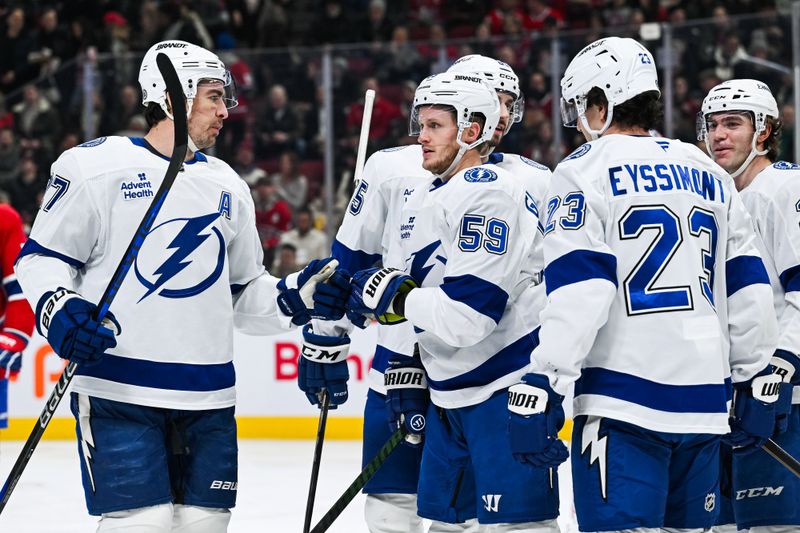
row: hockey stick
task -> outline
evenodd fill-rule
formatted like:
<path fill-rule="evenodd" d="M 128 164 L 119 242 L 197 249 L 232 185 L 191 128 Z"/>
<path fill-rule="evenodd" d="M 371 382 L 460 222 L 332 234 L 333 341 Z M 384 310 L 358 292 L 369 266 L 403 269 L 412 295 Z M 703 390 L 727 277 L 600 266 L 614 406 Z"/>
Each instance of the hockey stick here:
<path fill-rule="evenodd" d="M 795 475 L 800 477 L 800 462 L 786 451 L 772 439 L 768 439 L 762 448 L 765 451 Z"/>
<path fill-rule="evenodd" d="M 303 533 L 309 533 L 312 518 L 315 495 L 321 459 L 327 415 L 330 404 L 330 400 L 327 389 L 322 389 L 321 394 L 321 409 L 319 419 L 309 490 L 306 507 Z M 364 107 L 356 163 L 354 171 L 354 178 L 356 190 L 364 167 L 373 106 L 375 97 L 375 91 L 369 88 L 365 93 Z"/>
<path fill-rule="evenodd" d="M 394 450 L 401 442 L 407 434 L 406 428 L 403 424 L 400 428 L 395 431 L 378 452 L 374 458 L 366 465 L 358 476 L 350 485 L 311 531 L 310 533 L 324 533 L 380 468 Z"/>
<path fill-rule="evenodd" d="M 321 408 L 316 439 L 309 490 L 307 500 L 303 533 L 309 533 L 312 518 L 316 489 L 321 461 L 322 452 L 327 416 L 330 404 L 330 398 L 327 389 L 322 389 L 321 396 Z"/>
<path fill-rule="evenodd" d="M 356 184 L 360 181 L 364 166 L 372 113 L 373 106 L 376 94 L 374 90 L 368 89 L 365 94 L 364 107 L 355 169 L 354 174 L 354 181 Z"/>
<path fill-rule="evenodd" d="M 172 105 L 174 125 L 174 147 L 163 181 L 155 195 L 98 304 L 95 319 L 99 322 L 105 317 L 126 275 L 136 258 L 146 236 L 149 232 L 185 159 L 188 142 L 188 131 L 185 100 L 182 88 L 173 64 L 165 54 L 159 53 L 156 59 L 157 65 L 165 82 Z M 69 362 L 61 375 L 38 420 L 22 449 L 3 486 L 0 502 L 0 514 L 5 507 L 24 470 L 66 391 L 77 369 L 77 363 Z"/>

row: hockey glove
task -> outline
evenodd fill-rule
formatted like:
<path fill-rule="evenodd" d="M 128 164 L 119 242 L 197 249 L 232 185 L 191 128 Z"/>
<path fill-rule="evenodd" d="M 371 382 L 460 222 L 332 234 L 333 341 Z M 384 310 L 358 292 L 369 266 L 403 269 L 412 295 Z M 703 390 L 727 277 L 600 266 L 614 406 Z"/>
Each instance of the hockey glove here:
<path fill-rule="evenodd" d="M 792 407 L 793 388 L 800 383 L 800 359 L 794 354 L 785 350 L 777 349 L 770 363 L 773 367 L 773 372 L 782 378 L 781 388 L 779 397 L 775 404 L 776 420 L 775 435 L 779 435 L 785 432 L 788 428 Z"/>
<path fill-rule="evenodd" d="M 279 281 L 276 287 L 280 290 L 277 300 L 280 310 L 286 315 L 292 317 L 291 322 L 298 326 L 306 324 L 313 318 L 328 320 L 338 320 L 344 316 L 347 301 L 351 291 L 348 274 L 343 271 L 336 271 L 339 262 L 332 258 L 327 258 L 322 260 L 313 260 L 301 271 L 289 275 Z"/>
<path fill-rule="evenodd" d="M 22 353 L 28 343 L 28 339 L 17 333 L 9 331 L 5 331 L 0 334 L 0 379 L 7 379 L 16 376 L 20 371 L 22 363 Z"/>
<path fill-rule="evenodd" d="M 403 424 L 408 432 L 405 442 L 415 448 L 422 444 L 426 420 L 425 416 L 430 400 L 425 371 L 416 348 L 414 358 L 398 354 L 389 358 L 388 367 L 384 373 L 384 382 L 386 390 L 386 406 L 390 429 L 393 433 Z"/>
<path fill-rule="evenodd" d="M 331 407 L 334 409 L 348 399 L 348 392 L 347 383 L 349 376 L 347 362 L 350 340 L 348 336 L 338 337 L 332 337 L 314 334 L 310 324 L 303 327 L 303 334 L 304 340 L 300 357 L 298 363 L 298 385 L 312 404 L 321 407 L 321 394 L 323 389 L 327 389 Z"/>
<path fill-rule="evenodd" d="M 37 306 L 36 314 L 38 331 L 46 338 L 56 353 L 61 357 L 76 363 L 87 366 L 98 363 L 101 357 L 107 350 L 116 346 L 115 336 L 121 333 L 120 325 L 112 313 L 108 312 L 100 323 L 93 319 L 97 306 L 84 299 L 79 294 L 61 287 L 58 290 L 45 293 Z"/>
<path fill-rule="evenodd" d="M 404 313 L 407 294 L 418 286 L 412 277 L 397 269 L 391 268 L 373 268 L 359 271 L 353 277 L 352 282 L 353 288 L 348 304 L 348 310 L 352 313 L 376 318 L 380 324 L 393 324 L 405 321 Z"/>
<path fill-rule="evenodd" d="M 508 388 L 508 399 L 509 421 L 508 428 L 511 451 L 516 461 L 538 468 L 555 468 L 568 458 L 567 448 L 558 436 L 558 432 L 564 424 L 565 416 L 562 406 L 564 397 L 554 392 L 545 375 L 529 373 L 522 377 L 522 382 Z"/>
<path fill-rule="evenodd" d="M 723 442 L 735 447 L 740 451 L 747 452 L 760 448 L 773 433 L 775 429 L 776 419 L 775 405 L 779 397 L 781 378 L 778 374 L 774 374 L 772 364 L 768 366 L 748 381 L 733 384 L 734 389 L 732 410 L 729 420 L 731 432 L 722 438 Z"/>

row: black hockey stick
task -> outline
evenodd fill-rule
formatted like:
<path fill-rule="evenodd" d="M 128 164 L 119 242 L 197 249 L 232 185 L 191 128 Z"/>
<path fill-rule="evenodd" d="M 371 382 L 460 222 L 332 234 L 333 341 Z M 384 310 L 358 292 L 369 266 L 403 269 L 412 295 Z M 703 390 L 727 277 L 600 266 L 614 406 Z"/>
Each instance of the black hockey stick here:
<path fill-rule="evenodd" d="M 312 517 L 321 460 L 327 417 L 330 404 L 330 398 L 327 389 L 323 389 L 321 393 L 321 407 L 319 419 L 313 459 L 309 490 L 307 500 L 304 524 L 303 533 L 309 533 Z"/>
<path fill-rule="evenodd" d="M 385 462 L 390 455 L 406 436 L 407 431 L 404 425 L 395 431 L 378 452 L 374 458 L 368 463 L 357 477 L 312 530 L 310 533 L 322 533 L 326 531 L 343 511 Z"/>
<path fill-rule="evenodd" d="M 157 65 L 165 82 L 172 106 L 174 125 L 174 145 L 169 164 L 162 183 L 154 197 L 98 304 L 95 319 L 100 322 L 106 315 L 126 275 L 136 258 L 145 238 L 149 232 L 185 159 L 188 143 L 188 130 L 185 99 L 182 88 L 173 64 L 165 54 L 159 53 L 156 59 Z M 69 362 L 60 377 L 32 431 L 22 449 L 3 486 L 0 502 L 0 514 L 5 507 L 24 470 L 66 391 L 77 369 L 77 363 Z"/>
<path fill-rule="evenodd" d="M 768 439 L 766 443 L 761 447 L 765 451 L 795 475 L 800 477 L 800 461 L 799 461 L 786 451 L 772 439 Z"/>

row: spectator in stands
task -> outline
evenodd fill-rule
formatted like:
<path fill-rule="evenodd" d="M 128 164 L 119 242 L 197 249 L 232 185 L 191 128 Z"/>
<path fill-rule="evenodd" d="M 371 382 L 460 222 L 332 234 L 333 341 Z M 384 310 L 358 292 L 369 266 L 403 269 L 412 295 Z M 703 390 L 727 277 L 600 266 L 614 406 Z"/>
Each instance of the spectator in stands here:
<path fill-rule="evenodd" d="M 299 116 L 291 106 L 284 85 L 276 84 L 269 89 L 269 106 L 263 117 L 258 120 L 257 124 L 260 129 L 258 135 L 260 143 L 259 157 L 274 157 L 286 150 L 292 150 L 301 151 L 303 144 L 301 140 L 302 126 Z"/>
<path fill-rule="evenodd" d="M 40 162 L 52 161 L 56 142 L 60 133 L 60 117 L 57 111 L 46 97 L 40 93 L 39 88 L 32 84 L 25 87 L 23 93 L 23 101 L 13 107 L 16 126 L 23 149 L 32 150 Z"/>
<path fill-rule="evenodd" d="M 233 51 L 237 45 L 230 33 L 225 32 L 217 36 L 217 47 L 220 58 L 229 70 L 235 82 L 236 86 L 238 105 L 230 110 L 220 139 L 217 145 L 219 152 L 218 156 L 226 160 L 232 158 L 238 148 L 244 140 L 252 137 L 253 109 L 252 99 L 255 88 L 254 78 L 249 64 L 242 56 Z"/>
<path fill-rule="evenodd" d="M 780 140 L 780 150 L 781 158 L 787 161 L 796 162 L 800 154 L 796 154 L 794 145 L 796 132 L 795 127 L 795 109 L 793 105 L 787 103 L 782 106 L 780 110 L 780 118 L 782 126 L 782 132 Z"/>
<path fill-rule="evenodd" d="M 277 277 L 284 277 L 303 268 L 304 265 L 297 264 L 297 250 L 293 244 L 289 243 L 282 243 L 279 247 L 274 265 L 270 270 L 270 274 Z"/>
<path fill-rule="evenodd" d="M 420 79 L 423 75 L 421 57 L 416 46 L 409 41 L 409 29 L 403 25 L 398 25 L 393 29 L 391 41 L 386 47 L 386 53 L 377 66 L 380 78 L 387 83 L 399 83 L 406 79 Z"/>
<path fill-rule="evenodd" d="M 39 166 L 33 158 L 28 157 L 21 159 L 20 166 L 20 171 L 15 181 L 10 184 L 8 191 L 12 198 L 12 204 L 19 212 L 25 225 L 29 228 L 32 223 L 40 206 L 47 182 L 47 173 L 41 171 Z"/>
<path fill-rule="evenodd" d="M 389 39 L 392 32 L 392 26 L 387 17 L 386 10 L 386 0 L 370 0 L 366 18 L 363 28 L 363 32 L 360 39 L 366 42 L 385 42 Z"/>
<path fill-rule="evenodd" d="M 354 27 L 340 0 L 324 0 L 324 4 L 323 8 L 311 26 L 307 41 L 316 44 L 352 42 L 352 36 L 348 34 L 347 29 Z"/>
<path fill-rule="evenodd" d="M 279 196 L 283 199 L 288 202 L 295 212 L 302 207 L 306 205 L 308 186 L 308 180 L 299 170 L 299 159 L 297 153 L 290 151 L 284 151 L 279 158 L 279 171 L 271 176 L 271 178 L 277 190 Z"/>
<path fill-rule="evenodd" d="M 144 118 L 142 113 L 141 98 L 138 88 L 131 84 L 125 84 L 121 88 L 117 97 L 110 104 L 109 112 L 103 114 L 103 118 L 100 131 L 100 135 L 117 135 L 121 131 L 130 129 L 131 121 L 134 117 L 139 117 Z"/>
<path fill-rule="evenodd" d="M 475 28 L 475 38 L 469 43 L 472 49 L 472 53 L 484 55 L 491 58 L 495 52 L 495 47 L 492 38 L 491 25 L 489 21 L 484 21 Z"/>
<path fill-rule="evenodd" d="M 721 44 L 717 46 L 714 52 L 715 68 L 715 72 L 718 77 L 724 80 L 731 79 L 734 75 L 734 67 L 738 61 L 747 57 L 747 53 L 741 45 L 738 34 L 732 33 L 725 36 Z"/>
<path fill-rule="evenodd" d="M 19 167 L 21 155 L 20 147 L 16 140 L 13 130 L 9 128 L 2 128 L 0 131 L 0 189 L 7 191 L 11 190 L 9 185 L 15 181 L 19 173 Z"/>
<path fill-rule="evenodd" d="M 254 192 L 256 226 L 261 240 L 264 253 L 264 265 L 268 267 L 273 263 L 276 248 L 280 241 L 281 235 L 288 231 L 292 218 L 292 213 L 289 204 L 278 196 L 276 188 L 268 177 L 262 177 L 256 184 Z"/>
<path fill-rule="evenodd" d="M 505 23 L 507 19 L 512 18 L 522 20 L 526 15 L 524 11 L 520 6 L 520 0 L 499 0 L 496 5 L 486 16 L 484 20 L 489 23 L 490 28 L 492 35 L 502 35 Z"/>
<path fill-rule="evenodd" d="M 6 128 L 11 129 L 15 126 L 13 113 L 7 109 L 6 103 L 6 99 L 4 94 L 0 92 L 0 128 Z"/>
<path fill-rule="evenodd" d="M 0 37 L 0 49 L 2 53 L 0 57 L 0 89 L 6 94 L 34 79 L 38 73 L 38 66 L 29 62 L 28 56 L 32 50 L 33 42 L 30 35 L 25 30 L 25 10 L 18 6 L 9 10 L 5 20 L 6 24 L 4 33 Z"/>
<path fill-rule="evenodd" d="M 174 3 L 165 3 L 161 4 L 161 8 L 169 18 L 173 21 L 162 37 L 163 40 L 182 40 L 196 44 L 210 50 L 214 49 L 214 41 L 211 34 L 208 30 L 199 14 L 192 7 L 193 3 L 187 2 L 176 2 Z"/>
<path fill-rule="evenodd" d="M 387 138 L 394 122 L 399 121 L 402 116 L 398 106 L 381 95 L 380 87 L 376 78 L 370 77 L 364 81 L 362 95 L 369 89 L 376 90 L 376 97 L 374 102 L 369 135 L 370 142 L 374 142 L 377 146 L 384 147 L 389 144 L 393 144 L 396 140 Z M 346 124 L 352 147 L 357 147 L 364 108 L 363 95 L 359 102 L 351 105 L 347 118 Z"/>
<path fill-rule="evenodd" d="M 266 171 L 256 165 L 253 151 L 250 144 L 246 143 L 239 146 L 236 152 L 235 163 L 233 167 L 239 176 L 253 189 L 260 180 L 267 177 Z"/>
<path fill-rule="evenodd" d="M 313 218 L 311 210 L 305 207 L 297 211 L 295 217 L 295 227 L 281 236 L 280 243 L 293 245 L 296 250 L 296 260 L 298 265 L 304 266 L 314 259 L 320 259 L 328 256 L 330 250 L 327 237 L 323 232 L 313 227 Z M 277 267 L 276 261 L 272 267 Z"/>
<path fill-rule="evenodd" d="M 543 29 L 547 20 L 552 19 L 557 26 L 562 26 L 564 18 L 561 12 L 555 9 L 550 4 L 553 2 L 546 2 L 542 0 L 527 0 L 526 5 L 527 16 L 525 18 L 524 23 L 526 30 L 539 31 Z"/>

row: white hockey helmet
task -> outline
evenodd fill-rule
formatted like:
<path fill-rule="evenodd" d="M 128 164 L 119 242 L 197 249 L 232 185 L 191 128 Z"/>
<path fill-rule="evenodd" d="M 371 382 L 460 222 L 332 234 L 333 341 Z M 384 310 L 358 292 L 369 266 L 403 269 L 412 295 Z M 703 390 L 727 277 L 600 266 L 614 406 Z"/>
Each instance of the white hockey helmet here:
<path fill-rule="evenodd" d="M 217 55 L 199 46 L 183 41 L 172 40 L 160 42 L 152 46 L 146 53 L 142 61 L 138 79 L 142 92 L 144 106 L 151 102 L 156 102 L 171 117 L 167 104 L 166 85 L 156 63 L 156 58 L 159 53 L 164 53 L 169 57 L 175 68 L 188 103 L 190 113 L 193 100 L 196 94 L 199 81 L 207 80 L 217 80 L 222 82 L 225 88 L 224 100 L 226 108 L 230 109 L 238 105 L 234 83 L 231 75 Z"/>
<path fill-rule="evenodd" d="M 750 79 L 735 79 L 726 81 L 712 88 L 704 99 L 697 121 L 697 137 L 699 141 L 705 142 L 707 152 L 713 159 L 713 153 L 708 142 L 708 119 L 713 113 L 728 112 L 745 112 L 750 113 L 754 128 L 754 132 L 751 143 L 751 150 L 748 156 L 739 168 L 730 175 L 735 178 L 745 170 L 756 156 L 768 154 L 768 149 L 757 150 L 757 137 L 765 131 L 768 117 L 779 118 L 779 113 L 777 103 L 768 86 L 761 81 Z"/>
<path fill-rule="evenodd" d="M 446 72 L 426 77 L 417 88 L 412 106 L 410 117 L 409 132 L 410 136 L 418 136 L 420 132 L 419 114 L 420 108 L 431 105 L 442 105 L 452 107 L 456 115 L 457 134 L 456 139 L 460 149 L 450 166 L 440 177 L 447 177 L 460 161 L 465 152 L 491 140 L 500 118 L 500 105 L 495 91 L 481 75 Z M 461 139 L 463 131 L 473 123 L 472 117 L 476 112 L 484 115 L 485 121 L 479 136 L 474 142 L 467 144 Z"/>
<path fill-rule="evenodd" d="M 604 133 L 611 124 L 614 106 L 621 104 L 640 94 L 650 91 L 655 91 L 660 95 L 657 72 L 653 56 L 643 45 L 631 38 L 607 37 L 596 41 L 587 46 L 576 55 L 569 64 L 561 81 L 561 112 L 564 125 L 568 127 L 576 127 L 579 119 L 583 128 L 594 140 Z M 601 130 L 591 130 L 585 117 L 588 93 L 595 87 L 603 91 L 608 102 L 608 108 L 606 122 Z"/>
<path fill-rule="evenodd" d="M 524 110 L 524 97 L 521 90 L 519 80 L 513 69 L 506 63 L 489 57 L 477 54 L 471 54 L 462 57 L 455 61 L 446 72 L 452 72 L 482 75 L 486 80 L 496 91 L 507 93 L 515 99 L 511 113 L 511 120 L 507 126 L 506 132 L 510 129 L 511 125 L 522 121 Z"/>

